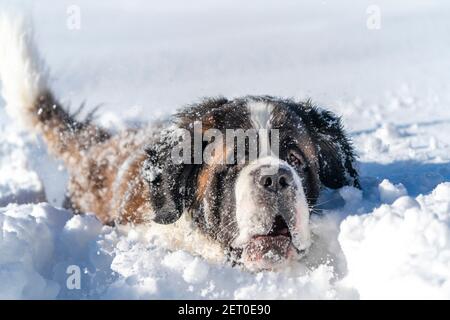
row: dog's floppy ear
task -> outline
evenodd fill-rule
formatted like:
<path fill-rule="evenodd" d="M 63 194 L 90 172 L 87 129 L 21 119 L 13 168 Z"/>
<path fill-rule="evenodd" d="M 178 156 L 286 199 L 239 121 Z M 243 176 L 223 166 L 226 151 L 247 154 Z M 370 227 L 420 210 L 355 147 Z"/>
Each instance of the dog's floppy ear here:
<path fill-rule="evenodd" d="M 169 134 L 162 134 L 160 140 L 145 149 L 148 157 L 144 164 L 143 175 L 149 186 L 150 192 L 149 198 L 153 212 L 153 221 L 160 224 L 170 224 L 176 222 L 180 217 L 186 207 L 189 207 L 190 203 L 189 199 L 193 198 L 195 175 L 197 165 L 190 163 L 174 163 L 171 158 L 173 149 L 178 141 Z"/>
<path fill-rule="evenodd" d="M 346 186 L 352 186 L 360 188 L 357 171 L 355 165 L 355 154 L 352 145 L 343 128 L 340 118 L 331 112 L 313 106 L 309 100 L 302 104 L 303 114 L 302 118 L 318 147 L 318 156 L 320 170 L 319 173 L 321 183 L 328 188 L 337 189 Z"/>
<path fill-rule="evenodd" d="M 183 109 L 174 115 L 173 124 L 163 131 L 159 136 L 158 140 L 146 149 L 148 157 L 144 165 L 144 178 L 149 185 L 151 206 L 154 212 L 153 221 L 162 224 L 168 224 L 173 223 L 179 219 L 183 212 L 196 204 L 197 177 L 203 165 L 202 161 L 198 162 L 195 158 L 198 151 L 202 152 L 206 145 L 205 142 L 201 141 L 201 150 L 197 150 L 194 140 L 197 135 L 202 141 L 202 132 L 197 131 L 214 126 L 212 113 L 228 101 L 223 98 L 213 98 L 204 100 L 200 103 Z M 183 155 L 183 161 L 175 160 L 173 156 L 175 150 L 179 150 L 181 141 L 185 146 L 190 145 L 187 156 Z M 195 123 L 202 123 L 202 128 L 196 128 Z M 176 151 L 177 157 L 181 154 Z"/>

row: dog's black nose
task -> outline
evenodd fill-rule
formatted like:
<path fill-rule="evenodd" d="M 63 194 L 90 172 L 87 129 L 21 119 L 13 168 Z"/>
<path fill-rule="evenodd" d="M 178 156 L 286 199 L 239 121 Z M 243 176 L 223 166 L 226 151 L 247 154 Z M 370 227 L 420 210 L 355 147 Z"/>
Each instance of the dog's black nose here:
<path fill-rule="evenodd" d="M 271 173 L 265 174 L 263 169 L 261 172 L 259 182 L 260 186 L 266 190 L 275 192 L 283 190 L 287 188 L 292 185 L 293 181 L 293 176 L 290 170 L 286 168 L 279 168 L 277 173 L 273 174 Z"/>

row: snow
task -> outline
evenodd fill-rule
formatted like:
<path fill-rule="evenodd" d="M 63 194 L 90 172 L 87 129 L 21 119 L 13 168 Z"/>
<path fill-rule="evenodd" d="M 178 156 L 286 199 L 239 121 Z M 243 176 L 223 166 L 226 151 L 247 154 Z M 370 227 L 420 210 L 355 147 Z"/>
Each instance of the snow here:
<path fill-rule="evenodd" d="M 138 0 L 105 4 L 83 0 L 77 1 L 82 13 L 81 30 L 66 29 L 66 9 L 72 2 L 43 0 L 38 5 L 24 0 L 22 4 L 33 15 L 38 43 L 54 77 L 50 79 L 59 97 L 76 105 L 87 99 L 90 107 L 104 102 L 97 121 L 108 128 L 120 129 L 137 122 L 157 118 L 201 97 L 222 94 L 230 97 L 251 94 L 271 94 L 302 99 L 308 97 L 341 115 L 357 151 L 363 191 L 348 186 L 337 191 L 325 190 L 319 202 L 325 214 L 312 216 L 313 248 L 307 260 L 279 273 L 265 272 L 254 274 L 226 265 L 216 265 L 183 251 L 167 252 L 142 226 L 113 228 L 101 225 L 92 214 L 76 215 L 61 208 L 67 178 L 59 163 L 49 157 L 40 140 L 20 131 L 17 123 L 7 116 L 0 100 L 0 298 L 20 299 L 37 298 L 51 299 L 160 298 L 303 299 L 450 298 L 450 112 L 448 41 L 448 1 L 378 1 L 382 22 L 380 31 L 366 28 L 366 9 L 372 2 L 328 1 L 249 1 L 244 5 L 236 1 L 176 1 L 168 3 Z M 77 266 L 81 273 L 81 289 L 70 289 L 67 285 L 69 266 Z"/>
<path fill-rule="evenodd" d="M 0 260 L 0 277 L 2 284 L 0 288 L 0 296 L 5 299 L 23 299 L 43 298 L 48 299 L 55 298 L 59 291 L 59 284 L 47 276 L 53 266 L 55 246 L 57 236 L 61 231 L 64 225 L 64 216 L 66 220 L 70 214 L 66 212 L 62 212 L 47 205 L 31 205 L 20 207 L 13 205 L 1 209 L 0 222 L 2 233 L 0 247 L 2 254 Z"/>
<path fill-rule="evenodd" d="M 394 201 L 403 196 L 407 195 L 407 191 L 405 187 L 400 183 L 395 185 L 390 182 L 389 180 L 385 179 L 379 184 L 378 188 L 380 195 L 380 200 L 384 203 L 392 204 Z"/>
<path fill-rule="evenodd" d="M 92 215 L 80 216 L 72 216 L 70 212 L 52 207 L 47 204 L 19 205 L 12 204 L 0 211 L 1 215 L 0 225 L 2 229 L 0 271 L 3 282 L 0 292 L 2 298 L 16 299 L 21 298 L 137 298 L 230 298 L 243 299 L 266 298 L 353 298 L 358 296 L 354 290 L 332 284 L 332 280 L 335 276 L 332 266 L 323 265 L 312 271 L 301 269 L 284 273 L 250 274 L 229 266 L 217 265 L 209 265 L 199 257 L 195 257 L 183 251 L 167 252 L 146 238 L 145 232 L 133 230 L 123 231 L 101 225 Z M 81 290 L 70 291 L 66 286 L 65 280 L 67 267 L 75 264 L 83 270 Z"/>
<path fill-rule="evenodd" d="M 369 214 L 358 216 L 349 216 L 342 222 L 339 240 L 347 260 L 349 272 L 347 280 L 357 286 L 360 296 L 365 299 L 396 298 L 419 299 L 425 297 L 431 299 L 450 299 L 450 293 L 450 200 L 448 196 L 450 191 L 450 183 L 444 183 L 437 186 L 431 194 L 425 196 L 421 195 L 415 199 L 407 196 L 400 197 L 392 205 L 384 204 L 377 208 Z"/>
<path fill-rule="evenodd" d="M 21 137 L 10 130 L 2 128 L 0 139 L 0 206 L 5 206 L 11 202 L 25 202 L 30 201 L 34 202 L 45 201 L 46 198 L 43 185 L 36 172 L 29 168 L 27 159 L 28 155 L 24 147 L 26 143 Z"/>

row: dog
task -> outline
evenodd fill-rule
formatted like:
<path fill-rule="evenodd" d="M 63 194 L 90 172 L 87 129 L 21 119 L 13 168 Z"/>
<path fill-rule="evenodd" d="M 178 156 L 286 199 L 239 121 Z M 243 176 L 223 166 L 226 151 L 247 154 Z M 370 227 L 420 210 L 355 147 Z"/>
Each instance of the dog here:
<path fill-rule="evenodd" d="M 183 249 L 200 255 L 210 260 L 229 261 L 251 271 L 275 270 L 306 255 L 311 244 L 310 216 L 322 188 L 338 189 L 344 186 L 359 187 L 354 150 L 339 117 L 306 101 L 302 102 L 268 96 L 250 96 L 232 99 L 208 98 L 182 108 L 168 120 L 151 124 L 146 128 L 135 128 L 114 134 L 96 125 L 89 119 L 80 122 L 60 104 L 49 84 L 49 71 L 35 46 L 32 29 L 21 19 L 3 15 L 0 19 L 0 76 L 7 113 L 31 131 L 40 135 L 53 155 L 62 160 L 69 174 L 66 206 L 76 213 L 92 212 L 105 224 L 144 225 L 171 249 Z M 237 143 L 240 137 L 237 133 L 244 134 L 240 158 Z M 207 153 L 209 159 L 198 159 Z"/>

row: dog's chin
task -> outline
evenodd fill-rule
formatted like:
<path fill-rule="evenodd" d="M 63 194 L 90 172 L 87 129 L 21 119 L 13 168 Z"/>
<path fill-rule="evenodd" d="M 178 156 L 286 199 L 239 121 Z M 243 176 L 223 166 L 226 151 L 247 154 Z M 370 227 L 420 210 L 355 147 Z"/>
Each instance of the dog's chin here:
<path fill-rule="evenodd" d="M 288 262 L 295 252 L 296 250 L 292 244 L 291 236 L 279 235 L 274 236 L 270 235 L 253 236 L 244 247 L 241 258 L 243 264 L 248 270 L 253 271 L 274 270 Z"/>

